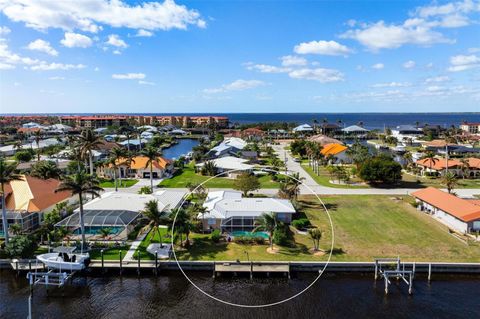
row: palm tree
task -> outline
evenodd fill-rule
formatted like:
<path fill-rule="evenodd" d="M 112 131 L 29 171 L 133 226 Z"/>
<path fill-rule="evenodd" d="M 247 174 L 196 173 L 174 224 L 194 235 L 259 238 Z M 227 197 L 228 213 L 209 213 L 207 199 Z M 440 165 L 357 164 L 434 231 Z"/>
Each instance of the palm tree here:
<path fill-rule="evenodd" d="M 90 175 L 83 171 L 79 171 L 72 175 L 66 176 L 62 183 L 58 187 L 54 192 L 69 191 L 74 195 L 78 195 L 79 201 L 79 208 L 80 222 L 82 237 L 82 251 L 86 249 L 85 230 L 84 220 L 83 205 L 84 198 L 83 197 L 84 194 L 90 194 L 93 196 L 99 197 L 100 196 L 99 192 L 104 190 L 99 185 L 99 181 L 94 176 Z"/>
<path fill-rule="evenodd" d="M 9 229 L 12 233 L 12 234 L 16 236 L 16 235 L 20 235 L 22 232 L 22 227 L 19 223 L 15 223 L 10 225 Z"/>
<path fill-rule="evenodd" d="M 407 151 L 403 156 L 404 159 L 406 163 L 406 168 L 412 167 L 411 166 L 413 163 L 413 157 L 411 152 L 409 151 Z"/>
<path fill-rule="evenodd" d="M 186 234 L 186 239 L 185 241 L 188 247 L 189 243 L 189 236 L 191 231 L 194 227 L 193 223 L 191 222 L 191 218 L 188 211 L 182 208 L 179 208 L 172 212 L 172 214 L 176 215 L 175 220 L 175 227 L 177 231 L 180 235 L 180 243 L 181 247 L 183 247 L 183 243 L 182 234 Z"/>
<path fill-rule="evenodd" d="M 40 148 L 39 144 L 41 140 L 42 136 L 42 134 L 41 130 L 38 130 L 34 132 L 34 136 L 37 148 L 37 162 L 40 161 Z"/>
<path fill-rule="evenodd" d="M 308 232 L 308 233 L 314 244 L 314 250 L 317 251 L 319 250 L 319 243 L 322 237 L 322 233 L 320 229 L 316 228 L 314 229 L 310 229 Z"/>
<path fill-rule="evenodd" d="M 277 219 L 275 213 L 271 212 L 272 213 L 264 213 L 256 219 L 254 224 L 256 225 L 256 226 L 253 231 L 253 232 L 261 230 L 264 231 L 268 232 L 270 248 L 273 249 L 273 236 L 274 232 L 278 227 L 279 224 Z"/>
<path fill-rule="evenodd" d="M 458 181 L 456 175 L 451 172 L 447 172 L 443 175 L 442 179 L 442 183 L 447 188 L 449 195 L 453 190 L 458 184 Z"/>
<path fill-rule="evenodd" d="M 432 151 L 427 151 L 423 157 L 423 159 L 424 159 L 429 161 L 429 165 L 430 171 L 431 172 L 433 167 L 439 160 Z"/>
<path fill-rule="evenodd" d="M 147 167 L 151 168 L 150 169 L 150 183 L 152 194 L 153 192 L 153 164 L 162 154 L 162 153 L 159 149 L 152 146 L 148 146 L 140 152 L 142 155 L 148 158 L 145 169 Z"/>
<path fill-rule="evenodd" d="M 217 167 L 214 161 L 206 161 L 203 166 L 202 169 L 202 174 L 204 175 L 211 176 L 215 176 L 217 171 Z"/>
<path fill-rule="evenodd" d="M 57 167 L 56 163 L 52 161 L 40 161 L 33 165 L 32 168 L 30 175 L 34 177 L 35 177 L 46 180 L 52 178 L 59 179 L 62 174 L 61 170 Z"/>
<path fill-rule="evenodd" d="M 125 150 L 121 148 L 117 147 L 113 147 L 110 152 L 110 156 L 107 162 L 112 168 L 113 170 L 113 174 L 115 187 L 115 191 L 118 191 L 117 176 L 118 168 L 120 163 L 124 158 L 126 154 Z"/>
<path fill-rule="evenodd" d="M 169 216 L 168 212 L 164 209 L 165 210 L 159 210 L 158 205 L 158 201 L 156 200 L 150 200 L 145 204 L 145 208 L 142 212 L 143 215 L 151 221 L 149 222 L 153 224 L 153 238 L 156 230 L 157 231 L 159 238 L 160 243 L 160 247 L 163 248 L 163 246 L 162 237 L 159 229 L 159 225 L 163 222 L 167 221 Z"/>
<path fill-rule="evenodd" d="M 103 143 L 101 137 L 96 134 L 93 130 L 89 128 L 82 131 L 82 132 L 79 136 L 79 145 L 81 152 L 83 155 L 88 154 L 89 162 L 90 175 L 94 174 L 93 160 L 93 156 L 92 152 L 98 145 Z"/>
<path fill-rule="evenodd" d="M 100 235 L 104 240 L 112 233 L 112 229 L 109 227 L 105 227 L 107 228 L 101 228 L 99 231 Z"/>
<path fill-rule="evenodd" d="M 464 180 L 467 175 L 468 178 L 468 173 L 470 169 L 470 162 L 468 158 L 463 158 L 461 159 L 460 160 L 461 164 L 462 164 L 461 168 L 462 172 L 462 176 Z"/>
<path fill-rule="evenodd" d="M 18 180 L 22 180 L 22 176 L 15 173 L 17 166 L 16 162 L 11 163 L 7 163 L 4 157 L 0 157 L 0 175 L 1 193 L 2 215 L 3 233 L 4 231 L 5 244 L 9 243 L 8 242 L 8 223 L 6 214 L 5 193 L 5 185 L 12 181 Z"/>

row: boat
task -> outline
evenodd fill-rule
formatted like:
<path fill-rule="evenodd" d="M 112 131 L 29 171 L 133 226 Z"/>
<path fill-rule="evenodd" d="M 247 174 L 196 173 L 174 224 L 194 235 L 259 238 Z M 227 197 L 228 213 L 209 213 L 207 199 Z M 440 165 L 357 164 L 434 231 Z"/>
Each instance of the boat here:
<path fill-rule="evenodd" d="M 88 253 L 84 254 L 78 254 L 62 252 L 58 253 L 54 252 L 52 253 L 48 253 L 42 254 L 37 256 L 37 260 L 45 264 L 48 268 L 60 270 L 71 271 L 78 271 L 87 268 L 90 262 L 90 257 Z"/>
<path fill-rule="evenodd" d="M 394 152 L 398 154 L 402 154 L 406 152 L 406 147 L 400 144 L 399 144 L 392 149 L 393 151 Z"/>

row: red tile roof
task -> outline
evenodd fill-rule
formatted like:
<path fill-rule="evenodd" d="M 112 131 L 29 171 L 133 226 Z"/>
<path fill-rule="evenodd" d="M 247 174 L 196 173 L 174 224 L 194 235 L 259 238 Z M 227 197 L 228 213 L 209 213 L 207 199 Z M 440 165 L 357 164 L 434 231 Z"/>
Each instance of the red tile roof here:
<path fill-rule="evenodd" d="M 466 200 L 432 187 L 428 187 L 414 192 L 411 195 L 416 198 L 429 204 L 461 220 L 465 222 L 468 222 L 476 220 L 480 220 L 480 206 L 476 205 L 468 200 Z"/>

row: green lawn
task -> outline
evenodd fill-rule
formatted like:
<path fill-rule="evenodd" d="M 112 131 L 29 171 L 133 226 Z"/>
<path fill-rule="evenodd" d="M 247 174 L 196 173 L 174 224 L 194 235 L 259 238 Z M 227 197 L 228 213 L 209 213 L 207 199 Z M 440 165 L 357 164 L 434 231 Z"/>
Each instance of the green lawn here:
<path fill-rule="evenodd" d="M 302 168 L 320 185 L 333 188 L 368 188 L 371 186 L 365 185 L 348 185 L 336 184 L 330 183 L 331 177 L 329 173 L 327 171 L 325 167 L 321 167 L 319 168 L 320 172 L 320 176 L 314 173 L 312 168 L 309 167 L 308 163 L 307 161 L 304 165 L 302 162 Z M 352 183 L 356 183 L 361 181 L 357 179 L 352 179 Z"/>
<path fill-rule="evenodd" d="M 117 180 L 118 188 L 127 188 L 132 186 L 136 184 L 139 181 L 136 179 L 124 179 L 120 180 Z M 100 182 L 100 187 L 105 188 L 115 188 L 115 184 L 113 180 L 104 180 Z"/>
<path fill-rule="evenodd" d="M 118 261 L 120 257 L 119 254 L 120 250 L 122 253 L 122 260 L 131 246 L 123 246 L 121 247 L 106 249 L 104 249 L 104 260 L 116 260 Z M 89 252 L 89 253 L 92 260 L 101 260 L 101 249 L 95 249 Z"/>
<path fill-rule="evenodd" d="M 142 242 L 139 246 L 134 254 L 134 259 L 138 258 L 138 254 L 140 254 L 140 258 L 144 260 L 155 260 L 154 255 L 151 254 L 146 250 L 151 243 L 159 243 L 159 236 L 157 231 L 153 232 L 154 231 L 150 231 Z M 170 235 L 172 233 L 165 228 L 159 228 L 163 243 L 171 243 L 171 239 Z"/>
<path fill-rule="evenodd" d="M 448 233 L 447 227 L 430 217 L 417 211 L 409 202 L 410 198 L 382 196 L 354 195 L 350 196 L 329 196 L 323 198 L 330 212 L 334 224 L 335 240 L 332 261 L 371 261 L 376 257 L 394 257 L 399 256 L 406 261 L 437 261 L 480 262 L 480 244 L 471 242 L 467 245 Z M 191 235 L 193 243 L 191 247 L 177 252 L 179 258 L 185 260 L 247 260 L 247 252 L 250 260 L 309 261 L 325 261 L 328 255 L 314 256 L 311 251 L 313 244 L 307 235 L 295 234 L 296 247 L 279 247 L 277 254 L 271 254 L 266 251 L 267 245 L 243 245 L 235 243 L 213 243 L 208 235 L 198 234 Z M 323 237 L 320 246 L 324 251 L 329 252 L 332 235 L 327 217 L 314 196 L 302 196 L 300 203 L 302 207 L 300 215 L 306 215 L 312 223 L 323 231 Z"/>
<path fill-rule="evenodd" d="M 159 185 L 159 187 L 172 188 L 185 188 L 188 183 L 201 183 L 205 181 L 211 177 L 207 176 L 203 176 L 199 174 L 195 173 L 193 165 L 188 165 L 173 177 L 169 179 L 163 180 Z M 223 177 L 218 177 L 211 180 L 204 184 L 205 187 L 210 188 L 233 188 L 234 183 L 234 179 L 227 178 Z M 279 188 L 279 183 L 272 181 L 270 175 L 265 175 L 258 178 L 262 188 Z"/>

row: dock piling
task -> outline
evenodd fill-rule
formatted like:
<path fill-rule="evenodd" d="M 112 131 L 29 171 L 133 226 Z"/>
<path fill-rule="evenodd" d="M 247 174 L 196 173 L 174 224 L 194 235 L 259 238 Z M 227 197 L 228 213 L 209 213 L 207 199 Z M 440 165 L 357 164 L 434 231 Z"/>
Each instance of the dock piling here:
<path fill-rule="evenodd" d="M 104 272 L 104 250 L 102 249 L 100 250 L 101 256 L 101 271 L 103 275 Z"/>
<path fill-rule="evenodd" d="M 155 251 L 155 276 L 158 276 L 158 251 Z"/>
<path fill-rule="evenodd" d="M 431 263 L 429 263 L 428 272 L 428 280 L 429 284 L 431 280 L 431 273 L 432 267 Z"/>
<path fill-rule="evenodd" d="M 123 251 L 119 250 L 119 269 L 120 267 L 119 273 L 121 277 L 122 274 L 122 252 Z"/>

